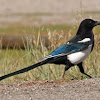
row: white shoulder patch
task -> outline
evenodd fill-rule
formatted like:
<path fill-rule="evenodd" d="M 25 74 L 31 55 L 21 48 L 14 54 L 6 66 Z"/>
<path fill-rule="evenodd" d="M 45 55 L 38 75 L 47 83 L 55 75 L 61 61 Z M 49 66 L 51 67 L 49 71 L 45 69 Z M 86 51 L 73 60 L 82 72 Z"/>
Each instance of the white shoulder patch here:
<path fill-rule="evenodd" d="M 83 43 L 91 41 L 91 39 L 90 38 L 86 38 L 80 41 L 77 42 L 82 43 Z"/>
<path fill-rule="evenodd" d="M 66 43 L 69 44 L 69 42 Z"/>

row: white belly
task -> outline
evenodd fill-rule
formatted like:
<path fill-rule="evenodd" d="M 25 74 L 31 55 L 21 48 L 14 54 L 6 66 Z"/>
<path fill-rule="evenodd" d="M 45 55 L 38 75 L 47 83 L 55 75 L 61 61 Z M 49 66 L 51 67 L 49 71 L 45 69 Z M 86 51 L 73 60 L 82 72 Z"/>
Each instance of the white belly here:
<path fill-rule="evenodd" d="M 92 45 L 91 45 L 88 47 L 89 48 L 83 51 L 78 52 L 68 55 L 67 58 L 72 64 L 78 64 L 84 61 L 88 56 L 90 54 Z"/>

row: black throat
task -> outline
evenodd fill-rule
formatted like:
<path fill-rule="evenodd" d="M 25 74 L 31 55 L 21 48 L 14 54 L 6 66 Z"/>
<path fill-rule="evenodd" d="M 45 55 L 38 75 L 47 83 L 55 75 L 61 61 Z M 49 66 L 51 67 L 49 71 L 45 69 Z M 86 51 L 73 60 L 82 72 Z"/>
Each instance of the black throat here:
<path fill-rule="evenodd" d="M 88 38 L 92 38 L 93 36 L 93 32 L 91 28 L 82 27 L 80 26 L 78 30 L 76 35 L 78 35 L 82 38 L 80 39 Z"/>
<path fill-rule="evenodd" d="M 73 37 L 70 41 L 70 42 L 74 43 L 82 40 L 86 38 L 90 38 L 92 42 L 93 41 L 94 43 L 94 36 L 91 28 L 91 30 L 89 29 L 87 29 L 83 27 L 79 27 L 78 31 L 77 32 L 76 36 Z"/>

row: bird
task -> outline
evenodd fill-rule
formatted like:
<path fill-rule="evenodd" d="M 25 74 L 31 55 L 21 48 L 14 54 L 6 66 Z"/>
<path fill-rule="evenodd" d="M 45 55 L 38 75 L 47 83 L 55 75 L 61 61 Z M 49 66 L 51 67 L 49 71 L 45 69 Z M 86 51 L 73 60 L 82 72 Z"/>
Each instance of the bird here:
<path fill-rule="evenodd" d="M 65 76 L 65 72 L 70 68 L 76 65 L 79 67 L 80 72 L 90 78 L 92 78 L 92 76 L 88 75 L 84 70 L 83 63 L 84 61 L 89 55 L 92 51 L 94 46 L 94 39 L 93 28 L 98 25 L 100 25 L 100 22 L 98 21 L 96 21 L 92 19 L 84 19 L 80 24 L 75 36 L 70 40 L 64 44 L 57 48 L 45 57 L 44 56 L 43 60 L 37 63 L 27 67 L 14 72 L 8 74 L 0 77 L 0 81 L 6 78 L 19 74 L 26 72 L 42 65 L 47 64 L 54 64 L 61 65 L 59 64 L 65 65 L 64 72 L 62 76 L 63 77 Z"/>

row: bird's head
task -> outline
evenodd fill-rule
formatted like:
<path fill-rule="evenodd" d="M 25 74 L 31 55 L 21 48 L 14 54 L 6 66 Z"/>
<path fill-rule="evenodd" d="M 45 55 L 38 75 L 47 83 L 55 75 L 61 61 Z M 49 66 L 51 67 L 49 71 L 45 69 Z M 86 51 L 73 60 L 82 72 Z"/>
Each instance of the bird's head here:
<path fill-rule="evenodd" d="M 81 22 L 80 27 L 82 28 L 89 29 L 87 30 L 92 30 L 93 28 L 94 27 L 98 25 L 100 25 L 100 22 L 99 21 L 95 21 L 91 19 L 85 19 Z"/>
<path fill-rule="evenodd" d="M 83 36 L 84 34 L 84 37 L 92 33 L 92 30 L 95 26 L 100 25 L 100 22 L 99 21 L 95 21 L 91 19 L 84 19 L 80 24 L 79 28 L 77 32 L 77 35 L 79 35 L 79 34 Z"/>

